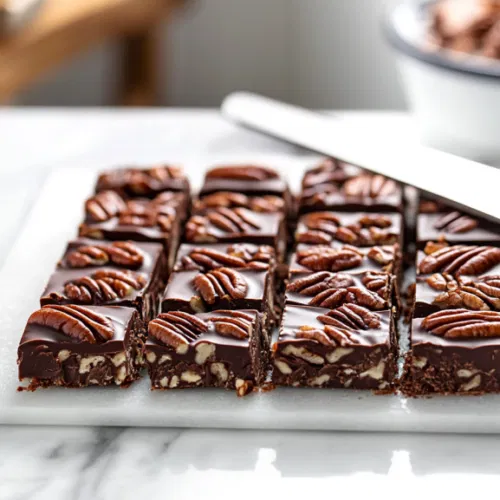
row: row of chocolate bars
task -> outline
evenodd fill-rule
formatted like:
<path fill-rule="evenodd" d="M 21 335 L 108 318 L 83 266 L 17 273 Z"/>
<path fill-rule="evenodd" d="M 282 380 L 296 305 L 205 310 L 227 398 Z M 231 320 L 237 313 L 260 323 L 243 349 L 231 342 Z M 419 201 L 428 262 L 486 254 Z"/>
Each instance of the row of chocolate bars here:
<path fill-rule="evenodd" d="M 87 201 L 78 239 L 69 243 L 41 298 L 41 308 L 30 316 L 18 349 L 19 378 L 27 390 L 50 386 L 128 385 L 139 377 L 146 364 L 153 389 L 216 387 L 236 390 L 238 395 L 274 386 L 369 389 L 383 393 L 400 389 L 407 394 L 473 393 L 499 390 L 500 373 L 495 357 L 500 348 L 500 277 L 493 274 L 500 261 L 500 248 L 479 245 L 500 240 L 498 229 L 431 201 L 422 200 L 417 221 L 417 286 L 412 288 L 414 311 L 411 344 L 402 378 L 398 378 L 397 363 L 400 352 L 396 325 L 400 308 L 403 234 L 415 238 L 409 222 L 404 229 L 405 190 L 397 183 L 329 158 L 304 174 L 300 196 L 293 198 L 286 183 L 273 169 L 254 165 L 217 167 L 208 171 L 198 197 L 191 203 L 189 184 L 181 168 L 164 166 L 147 169 L 118 169 L 103 173 L 97 181 L 96 194 Z"/>

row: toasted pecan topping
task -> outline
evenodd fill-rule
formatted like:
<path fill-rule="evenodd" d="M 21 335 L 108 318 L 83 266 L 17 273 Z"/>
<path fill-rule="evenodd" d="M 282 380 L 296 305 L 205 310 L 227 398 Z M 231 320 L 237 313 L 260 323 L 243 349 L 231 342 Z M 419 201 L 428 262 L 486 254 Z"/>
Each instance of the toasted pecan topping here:
<path fill-rule="evenodd" d="M 32 314 L 28 320 L 28 324 L 34 324 L 54 329 L 77 342 L 100 343 L 113 339 L 114 335 L 114 327 L 112 321 L 107 317 L 85 307 L 74 305 L 47 305 Z"/>
<path fill-rule="evenodd" d="M 109 263 L 129 268 L 139 268 L 143 263 L 144 257 L 140 249 L 134 243 L 126 241 L 122 242 L 118 241 L 107 245 L 84 245 L 80 246 L 68 253 L 66 260 L 68 266 L 72 268 L 81 268 L 105 265 Z"/>
<path fill-rule="evenodd" d="M 500 337 L 500 312 L 496 311 L 471 311 L 464 309 L 441 310 L 428 316 L 422 321 L 422 327 L 435 335 L 442 336 L 446 338 L 465 338 L 496 337 Z"/>
<path fill-rule="evenodd" d="M 425 256 L 419 264 L 418 269 L 421 274 L 442 273 L 447 273 L 455 276 L 464 275 L 480 275 L 492 269 L 500 263 L 500 248 L 488 246 L 478 246 L 456 245 L 441 248 Z"/>
<path fill-rule="evenodd" d="M 343 187 L 344 194 L 349 197 L 360 197 L 379 198 L 396 193 L 397 185 L 395 182 L 380 175 L 376 175 L 365 173 L 347 180 Z"/>
<path fill-rule="evenodd" d="M 241 299 L 247 296 L 248 288 L 248 284 L 244 276 L 237 271 L 231 268 L 226 268 L 222 267 L 205 273 L 198 274 L 193 280 L 194 287 L 198 292 L 204 301 L 209 304 L 213 304 L 217 298 L 222 298 L 228 296 L 233 299 Z"/>
<path fill-rule="evenodd" d="M 102 191 L 86 201 L 85 206 L 85 210 L 88 218 L 93 221 L 98 222 L 106 221 L 116 216 L 121 212 L 126 209 L 126 203 L 124 199 L 114 191 Z"/>
<path fill-rule="evenodd" d="M 216 179 L 220 178 L 225 179 L 251 181 L 260 181 L 279 178 L 277 172 L 269 168 L 255 165 L 230 165 L 226 166 L 221 166 L 210 169 L 206 175 L 206 179 Z"/>
<path fill-rule="evenodd" d="M 376 329 L 380 327 L 380 319 L 378 315 L 365 307 L 355 304 L 345 304 L 335 309 L 334 309 L 323 315 L 318 316 L 318 320 L 324 324 L 333 326 L 338 328 L 354 330 L 361 330 Z"/>
<path fill-rule="evenodd" d="M 141 274 L 130 271 L 123 271 L 108 269 L 103 269 L 92 274 L 69 282 L 65 284 L 64 291 L 65 295 L 69 298 L 83 304 L 95 304 L 104 303 L 124 298 L 131 294 L 135 290 L 140 290 L 146 285 L 146 278 Z"/>
<path fill-rule="evenodd" d="M 331 271 L 335 272 L 353 268 L 360 266 L 363 260 L 364 255 L 358 248 L 346 246 L 341 248 L 335 248 L 317 246 L 301 250 L 296 253 L 297 263 L 302 266 L 313 271 Z"/>
<path fill-rule="evenodd" d="M 443 215 L 435 222 L 433 226 L 436 230 L 443 231 L 450 234 L 455 234 L 468 232 L 474 229 L 478 226 L 478 221 L 457 211 L 454 211 Z"/>

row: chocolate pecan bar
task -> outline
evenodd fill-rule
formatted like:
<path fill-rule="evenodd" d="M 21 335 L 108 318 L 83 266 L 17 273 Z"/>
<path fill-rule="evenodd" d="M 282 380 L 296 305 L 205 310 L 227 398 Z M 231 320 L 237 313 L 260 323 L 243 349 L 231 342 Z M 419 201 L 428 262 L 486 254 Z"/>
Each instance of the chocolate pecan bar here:
<path fill-rule="evenodd" d="M 466 276 L 459 275 L 456 278 L 447 273 L 436 273 L 429 276 L 417 278 L 414 309 L 413 317 L 417 318 L 427 316 L 432 313 L 444 309 L 455 309 L 459 308 L 471 310 L 493 310 L 500 311 L 500 275 Z"/>
<path fill-rule="evenodd" d="M 286 229 L 285 218 L 282 213 L 260 213 L 251 211 L 245 208 L 230 208 L 220 207 L 212 210 L 203 215 L 195 215 L 190 218 L 186 225 L 185 238 L 187 242 L 194 243 L 248 243 L 272 246 L 276 251 L 279 259 L 282 260 L 286 251 Z"/>
<path fill-rule="evenodd" d="M 271 195 L 280 197 L 284 200 L 286 213 L 291 213 L 293 209 L 293 202 L 291 194 L 287 184 L 274 169 L 257 165 L 223 165 L 211 169 L 207 171 L 203 185 L 200 191 L 200 197 L 203 198 L 207 195 L 223 191 L 228 191 L 251 196 L 256 196 Z"/>
<path fill-rule="evenodd" d="M 355 246 L 361 246 L 388 245 L 396 243 L 402 244 L 402 214 L 341 213 L 327 211 L 329 212 L 313 212 L 303 215 L 299 219 L 295 237 L 297 243 L 316 245 L 340 245 L 347 244 Z"/>
<path fill-rule="evenodd" d="M 250 196 L 239 192 L 223 191 L 216 191 L 216 192 L 202 196 L 193 204 L 193 213 L 198 214 L 204 214 L 213 209 L 221 207 L 230 208 L 234 208 L 243 207 L 255 212 L 270 213 L 281 212 L 285 212 L 285 201 L 282 197 L 274 195 L 268 195 Z"/>
<path fill-rule="evenodd" d="M 305 173 L 302 184 L 302 192 L 299 202 L 299 209 L 301 213 L 314 211 L 331 210 L 354 211 L 373 211 L 377 212 L 394 211 L 402 211 L 404 207 L 402 187 L 394 181 L 379 175 L 369 173 L 347 164 L 335 161 L 327 160 L 315 168 Z"/>
<path fill-rule="evenodd" d="M 465 309 L 445 309 L 412 321 L 411 348 L 405 363 L 405 375 L 402 387 L 403 392 L 410 396 L 433 394 L 479 394 L 491 392 L 500 392 L 500 367 L 499 363 L 500 347 L 500 311 L 473 311 Z"/>
<path fill-rule="evenodd" d="M 396 373 L 397 351 L 394 321 L 391 311 L 387 310 L 375 312 L 356 304 L 348 303 L 334 309 L 286 305 L 278 340 L 272 346 L 273 373 L 272 378 L 274 383 L 281 386 L 368 389 L 380 391 L 391 391 Z"/>
<path fill-rule="evenodd" d="M 236 243 L 232 244 L 207 244 L 203 245 L 183 244 L 179 248 L 176 261 L 174 267 L 174 271 L 181 271 L 194 270 L 207 271 L 222 267 L 260 269 L 274 269 L 276 262 L 276 255 L 273 247 L 266 245 L 257 245 L 249 243 Z"/>
<path fill-rule="evenodd" d="M 286 288 L 286 304 L 291 305 L 305 305 L 332 309 L 345 304 L 356 304 L 371 310 L 382 310 L 390 308 L 391 304 L 392 289 L 394 277 L 387 273 L 376 271 L 370 271 L 362 273 L 350 273 L 322 271 L 313 273 L 292 273 Z"/>
<path fill-rule="evenodd" d="M 296 252 L 292 256 L 290 267 L 291 272 L 317 271 L 346 272 L 353 272 L 357 273 L 369 271 L 381 271 L 398 275 L 400 268 L 401 253 L 400 255 L 399 245 L 388 245 L 376 246 L 369 248 L 362 248 L 346 245 L 337 247 L 323 246 L 298 245 Z"/>
<path fill-rule="evenodd" d="M 471 216 L 462 212 L 453 209 L 439 202 L 435 202 L 427 199 L 422 199 L 420 203 L 419 214 L 417 218 L 417 246 L 423 249 L 428 241 L 445 241 L 451 244 L 470 244 L 474 245 L 489 244 L 498 244 L 500 241 L 500 228 L 496 225 L 483 219 Z"/>
<path fill-rule="evenodd" d="M 144 325 L 137 311 L 133 308 L 119 307 L 103 307 L 68 305 L 47 305 L 36 311 L 29 318 L 18 349 L 19 378 L 21 382 L 29 384 L 23 388 L 30 390 L 49 386 L 84 387 L 92 385 L 103 386 L 112 384 L 125 386 L 138 378 L 142 362 L 142 351 L 146 333 Z"/>
<path fill-rule="evenodd" d="M 152 200 L 144 199 L 125 199 L 115 192 L 107 190 L 99 193 L 89 199 L 85 204 L 85 220 L 79 227 L 79 236 L 100 240 L 127 240 L 162 243 L 167 254 L 169 269 L 172 265 L 179 242 L 180 226 L 183 215 L 181 206 L 185 197 L 184 193 L 166 192 L 161 194 Z"/>
<path fill-rule="evenodd" d="M 196 271 L 172 272 L 161 302 L 161 312 L 180 311 L 196 313 L 220 309 L 236 310 L 243 309 L 253 309 L 263 313 L 265 326 L 270 325 L 274 320 L 275 291 L 273 274 L 265 270 L 253 269 L 237 269 L 223 267 L 204 272 Z"/>
<path fill-rule="evenodd" d="M 154 243 L 139 243 L 123 241 L 96 243 L 95 240 L 78 240 L 70 242 L 56 270 L 50 278 L 47 286 L 41 297 L 41 305 L 54 304 L 104 305 L 113 306 L 135 307 L 146 322 L 157 314 L 160 296 L 165 287 L 167 275 L 167 264 L 162 245 Z"/>
<path fill-rule="evenodd" d="M 425 247 L 424 251 L 419 251 L 417 255 L 417 274 L 424 275 L 438 273 L 445 273 L 455 276 L 480 276 L 485 274 L 494 275 L 500 274 L 500 248 L 489 246 L 465 245 L 455 245 L 449 246 L 443 242 L 428 242 Z"/>
<path fill-rule="evenodd" d="M 212 312 L 194 315 L 181 312 L 171 312 L 162 314 L 156 319 L 149 323 L 149 334 L 145 349 L 145 357 L 153 389 L 164 389 L 206 387 L 217 387 L 236 390 L 238 396 L 244 396 L 264 380 L 267 361 L 268 345 L 261 331 L 261 322 L 259 312 L 252 310 L 226 311 L 219 310 Z"/>
<path fill-rule="evenodd" d="M 127 197 L 142 197 L 153 198 L 165 191 L 179 191 L 183 192 L 187 195 L 189 192 L 189 184 L 182 167 L 170 165 L 161 165 L 146 169 L 134 167 L 124 168 L 117 168 L 101 173 L 98 179 L 96 187 L 96 192 L 111 190 L 116 191 Z"/>

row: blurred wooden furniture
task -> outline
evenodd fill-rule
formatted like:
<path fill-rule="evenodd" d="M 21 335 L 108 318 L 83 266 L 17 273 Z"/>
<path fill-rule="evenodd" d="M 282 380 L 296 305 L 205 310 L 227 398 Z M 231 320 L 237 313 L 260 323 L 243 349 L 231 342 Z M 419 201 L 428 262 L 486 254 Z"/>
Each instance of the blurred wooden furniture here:
<path fill-rule="evenodd" d="M 118 40 L 121 58 L 119 85 L 116 104 L 131 105 L 153 105 L 157 103 L 159 88 L 159 31 L 164 21 L 169 19 L 174 9 L 181 4 L 183 0 L 46 0 L 32 21 L 16 32 L 0 39 L 0 103 L 6 104 L 19 93 L 53 70 L 74 57 L 106 41 Z"/>

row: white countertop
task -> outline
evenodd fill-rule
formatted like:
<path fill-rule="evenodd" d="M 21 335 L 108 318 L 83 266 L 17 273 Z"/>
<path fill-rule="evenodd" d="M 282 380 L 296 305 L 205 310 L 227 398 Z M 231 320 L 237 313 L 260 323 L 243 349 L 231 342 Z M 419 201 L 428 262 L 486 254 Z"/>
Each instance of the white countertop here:
<path fill-rule="evenodd" d="M 500 436 L 340 433 L 153 429 L 69 428 L 0 426 L 0 499 L 106 499 L 167 498 L 172 500 L 206 498 L 276 498 L 285 500 L 304 497 L 314 492 L 324 498 L 421 498 L 439 493 L 447 498 L 470 498 L 471 488 L 494 492 L 500 484 Z M 237 128 L 222 121 L 213 110 L 142 110 L 137 111 L 16 109 L 0 109 L 0 206 L 4 215 L 0 220 L 0 266 L 13 242 L 44 178 L 53 167 L 83 163 L 108 165 L 124 162 L 170 160 L 191 150 L 195 155 L 214 153 L 240 153 L 301 152 L 294 148 Z M 358 127 L 360 134 L 389 134 L 399 141 L 413 141 L 413 129 L 406 115 L 395 113 L 341 113 L 348 126 Z"/>

